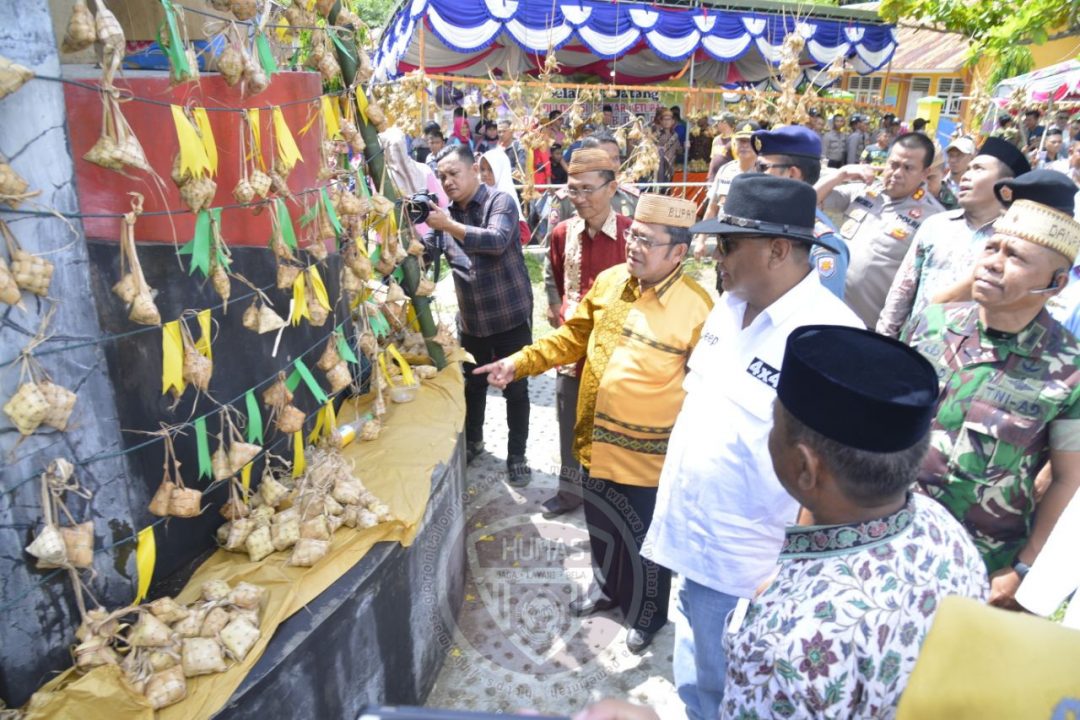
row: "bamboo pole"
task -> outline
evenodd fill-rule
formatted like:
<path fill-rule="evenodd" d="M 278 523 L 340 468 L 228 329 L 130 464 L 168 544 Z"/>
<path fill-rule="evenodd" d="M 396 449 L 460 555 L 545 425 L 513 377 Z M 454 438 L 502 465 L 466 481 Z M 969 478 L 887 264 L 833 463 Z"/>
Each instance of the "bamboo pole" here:
<path fill-rule="evenodd" d="M 409 298 L 415 311 L 428 353 L 438 369 L 445 367 L 446 359 L 442 346 L 433 340 L 438 330 L 431 311 L 431 297 L 416 296 L 416 290 L 422 274 L 418 259 L 410 254 L 399 266 L 403 274 L 401 286 Z M 391 201 L 397 200 L 398 196 L 392 182 L 388 182 L 382 150 L 377 130 L 357 111 L 357 128 L 362 135 L 366 146 L 364 151 L 370 176 L 380 184 L 380 192 Z M 335 43 L 335 50 L 346 86 L 351 88 L 355 83 L 357 67 L 357 53 L 361 51 L 352 35 L 342 39 L 342 45 Z M 327 16 L 328 23 L 333 24 L 341 7 L 340 0 L 336 1 Z M 396 208 L 398 227 L 402 226 L 403 214 L 400 208 Z M 363 92 L 363 88 L 358 87 L 355 92 Z"/>

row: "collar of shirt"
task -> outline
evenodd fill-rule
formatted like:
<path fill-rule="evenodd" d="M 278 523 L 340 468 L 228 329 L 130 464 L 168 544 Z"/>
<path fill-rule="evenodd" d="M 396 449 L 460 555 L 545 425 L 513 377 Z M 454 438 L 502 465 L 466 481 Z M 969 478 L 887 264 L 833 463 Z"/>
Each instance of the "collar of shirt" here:
<path fill-rule="evenodd" d="M 807 276 L 761 312 L 752 322 L 751 326 L 758 325 L 767 321 L 774 327 L 780 327 L 795 312 L 805 307 L 808 300 L 807 296 L 813 291 L 814 286 L 821 286 L 817 272 L 808 272 Z M 743 300 L 737 299 L 729 293 L 724 293 L 721 299 L 735 316 L 740 325 L 744 316 L 747 303 Z"/>
<path fill-rule="evenodd" d="M 1006 341 L 997 341 L 990 339 L 984 331 L 979 316 L 977 303 L 972 303 L 968 311 L 955 315 L 946 322 L 950 330 L 965 337 L 978 336 L 980 347 L 986 351 L 1000 351 L 1004 353 L 1012 353 L 1026 357 L 1040 357 L 1051 334 L 1051 324 L 1053 320 L 1045 308 L 1024 328 Z"/>
<path fill-rule="evenodd" d="M 465 206 L 461 206 L 455 201 L 452 205 L 452 207 L 462 213 L 468 213 L 471 208 L 475 206 L 483 206 L 487 199 L 489 192 L 485 183 L 481 182 L 473 196 Z"/>
<path fill-rule="evenodd" d="M 637 300 L 650 291 L 654 293 L 662 307 L 666 307 L 670 295 L 670 291 L 682 275 L 684 269 L 681 262 L 673 271 L 660 282 L 646 290 L 642 291 L 638 280 L 632 276 L 629 276 L 626 283 L 626 288 L 632 295 L 632 300 Z"/>
<path fill-rule="evenodd" d="M 617 240 L 617 213 L 611 209 L 599 233 L 595 235 L 588 235 L 588 225 L 580 216 L 576 215 L 571 219 L 572 225 L 567 231 L 579 233 L 581 237 L 591 239 L 589 240 L 604 239 L 614 242 Z"/>
<path fill-rule="evenodd" d="M 887 543 L 908 529 L 911 525 L 915 514 L 914 497 L 909 493 L 906 504 L 900 510 L 884 517 L 852 524 L 804 526 L 789 527 L 786 531 L 783 548 L 779 560 L 820 558 L 854 553 Z"/>

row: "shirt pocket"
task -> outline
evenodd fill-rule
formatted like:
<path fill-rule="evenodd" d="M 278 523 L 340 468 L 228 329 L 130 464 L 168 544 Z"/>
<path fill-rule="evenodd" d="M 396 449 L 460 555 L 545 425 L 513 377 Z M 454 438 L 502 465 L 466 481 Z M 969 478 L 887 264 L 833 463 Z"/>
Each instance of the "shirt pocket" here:
<path fill-rule="evenodd" d="M 997 485 L 1000 493 L 1011 494 L 1002 483 L 1020 490 L 1019 484 L 1029 484 L 1032 479 L 1024 476 L 1029 470 L 1032 475 L 1039 469 L 1031 466 L 1029 455 L 1033 446 L 1037 447 L 1036 438 L 1045 431 L 1045 422 L 1040 415 L 1032 416 L 1015 412 L 976 398 L 966 414 L 950 459 L 950 464 L 970 480 L 981 485 Z"/>

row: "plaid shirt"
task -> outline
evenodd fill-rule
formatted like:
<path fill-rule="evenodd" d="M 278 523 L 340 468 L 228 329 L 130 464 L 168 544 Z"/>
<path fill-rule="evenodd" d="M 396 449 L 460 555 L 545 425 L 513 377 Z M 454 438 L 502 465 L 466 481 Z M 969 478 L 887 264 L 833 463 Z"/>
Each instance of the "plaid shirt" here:
<path fill-rule="evenodd" d="M 461 332 L 476 337 L 486 337 L 509 330 L 530 321 L 532 313 L 532 290 L 521 247 L 518 214 L 514 199 L 481 183 L 473 197 L 464 208 L 453 202 L 449 209 L 452 219 L 467 226 L 465 238 L 459 241 L 444 233 L 430 233 L 425 239 L 426 245 L 440 248 L 445 252 L 453 273 L 459 304 Z"/>

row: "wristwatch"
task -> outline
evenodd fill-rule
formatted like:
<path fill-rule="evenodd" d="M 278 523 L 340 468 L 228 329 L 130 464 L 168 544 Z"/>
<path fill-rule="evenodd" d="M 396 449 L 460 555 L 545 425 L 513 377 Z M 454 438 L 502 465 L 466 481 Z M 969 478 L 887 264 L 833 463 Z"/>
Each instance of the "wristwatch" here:
<path fill-rule="evenodd" d="M 1030 566 L 1017 558 L 1012 565 L 1012 567 L 1017 573 L 1021 579 L 1024 579 L 1030 570 Z"/>

